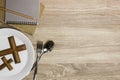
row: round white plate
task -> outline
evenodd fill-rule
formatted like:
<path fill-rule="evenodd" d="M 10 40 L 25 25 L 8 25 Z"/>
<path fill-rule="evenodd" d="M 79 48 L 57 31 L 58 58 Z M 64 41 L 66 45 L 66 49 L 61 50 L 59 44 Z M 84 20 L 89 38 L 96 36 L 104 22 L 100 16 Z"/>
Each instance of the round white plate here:
<path fill-rule="evenodd" d="M 0 71 L 0 80 L 21 80 L 30 73 L 32 67 L 34 62 L 34 55 L 35 55 L 34 53 L 34 49 L 31 42 L 24 34 L 17 30 L 8 28 L 4 28 L 0 29 L 0 51 L 6 49 L 10 48 L 10 43 L 9 45 L 8 37 L 13 36 L 14 36 L 17 47 L 18 46 L 22 44 L 25 44 L 27 49 L 22 51 L 18 52 L 21 60 L 21 63 L 15 64 L 12 54 L 4 56 L 8 59 L 7 60 L 11 58 L 13 59 L 13 62 L 11 64 L 13 68 L 13 70 L 9 71 L 8 68 L 5 67 L 5 68 Z M 3 63 L 3 61 L 1 59 L 2 55 L 0 58 L 0 65 L 4 64 Z"/>

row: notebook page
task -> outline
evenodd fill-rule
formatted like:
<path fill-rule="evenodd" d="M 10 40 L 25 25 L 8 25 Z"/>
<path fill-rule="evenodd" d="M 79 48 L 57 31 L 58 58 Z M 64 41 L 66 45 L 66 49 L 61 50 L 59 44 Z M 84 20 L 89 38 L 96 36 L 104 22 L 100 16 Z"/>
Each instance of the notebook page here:
<path fill-rule="evenodd" d="M 17 15 L 7 12 L 6 13 L 5 18 L 5 22 L 8 23 L 13 23 L 28 24 L 38 24 L 39 20 L 39 16 L 40 12 L 39 14 L 40 6 L 40 0 L 6 0 L 6 9 L 12 10 L 16 12 L 22 13 L 22 14 L 30 16 L 34 18 L 35 19 L 37 20 L 35 20 L 27 19 L 27 18 Z"/>

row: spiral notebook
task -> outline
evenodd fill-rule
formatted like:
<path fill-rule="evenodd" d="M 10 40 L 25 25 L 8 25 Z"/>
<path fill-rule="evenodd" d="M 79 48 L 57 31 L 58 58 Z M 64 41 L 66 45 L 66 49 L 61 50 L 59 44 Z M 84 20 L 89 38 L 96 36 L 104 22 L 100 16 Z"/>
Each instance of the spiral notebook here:
<path fill-rule="evenodd" d="M 6 0 L 6 10 L 7 10 L 5 14 L 5 23 L 12 24 L 10 23 L 15 24 L 31 24 L 35 25 L 39 23 L 39 19 L 40 9 L 40 0 Z M 33 18 L 35 19 L 32 19 Z"/>

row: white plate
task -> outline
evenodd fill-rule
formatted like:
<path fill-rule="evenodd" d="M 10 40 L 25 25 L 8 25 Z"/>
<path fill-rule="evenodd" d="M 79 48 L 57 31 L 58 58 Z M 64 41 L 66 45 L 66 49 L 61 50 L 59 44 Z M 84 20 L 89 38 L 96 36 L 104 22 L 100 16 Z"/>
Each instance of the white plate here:
<path fill-rule="evenodd" d="M 11 64 L 13 68 L 14 69 L 10 71 L 6 68 L 2 69 L 0 72 L 0 80 L 21 80 L 26 76 L 29 74 L 34 62 L 34 49 L 31 42 L 30 41 L 24 34 L 19 31 L 13 29 L 7 28 L 2 28 L 4 29 L 0 29 L 0 50 L 4 50 L 5 49 L 10 48 L 10 43 L 9 45 L 8 37 L 13 36 L 14 36 L 15 40 L 17 46 L 23 44 L 25 44 L 27 49 L 19 52 L 20 60 L 21 58 L 21 63 L 17 64 L 15 64 L 12 54 L 4 56 L 8 59 L 7 60 L 11 58 L 13 59 L 13 62 Z M 3 63 L 1 59 L 1 56 L 0 59 L 0 65 Z"/>

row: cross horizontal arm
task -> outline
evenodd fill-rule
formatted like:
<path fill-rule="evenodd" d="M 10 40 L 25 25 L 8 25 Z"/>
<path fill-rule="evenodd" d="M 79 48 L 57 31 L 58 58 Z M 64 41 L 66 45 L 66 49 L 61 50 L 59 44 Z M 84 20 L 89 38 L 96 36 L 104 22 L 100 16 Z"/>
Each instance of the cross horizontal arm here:
<path fill-rule="evenodd" d="M 10 48 L 8 49 L 7 49 L 0 51 L 0 57 L 3 56 L 10 54 L 12 54 L 12 53 L 14 50 Z M 16 49 L 18 51 L 26 50 L 26 47 L 24 43 L 23 45 L 17 46 Z"/>

